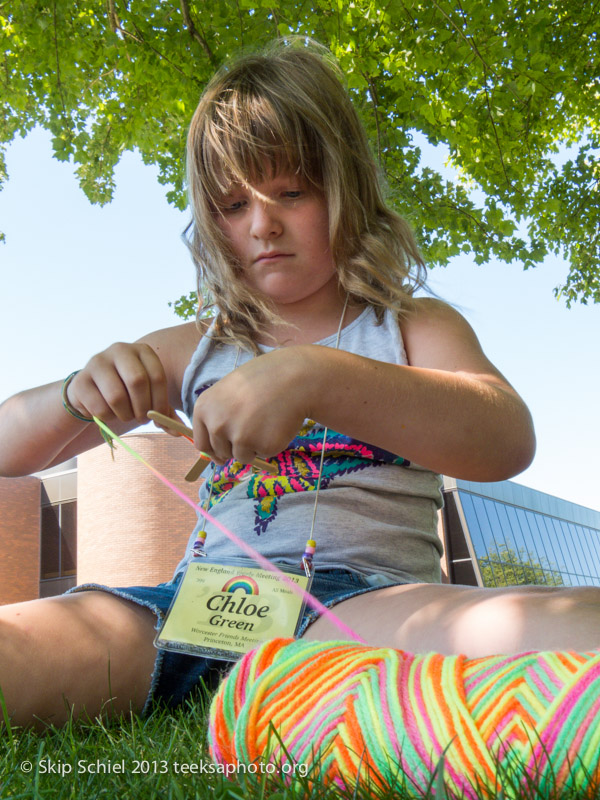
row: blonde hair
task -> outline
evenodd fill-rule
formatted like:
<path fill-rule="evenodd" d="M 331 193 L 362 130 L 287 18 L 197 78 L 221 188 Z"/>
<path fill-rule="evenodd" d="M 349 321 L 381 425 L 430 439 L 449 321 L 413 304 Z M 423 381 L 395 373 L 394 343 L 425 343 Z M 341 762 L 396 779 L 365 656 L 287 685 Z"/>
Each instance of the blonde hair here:
<path fill-rule="evenodd" d="M 378 178 L 378 171 L 363 127 L 343 85 L 340 71 L 327 49 L 303 39 L 277 42 L 259 54 L 247 55 L 219 70 L 207 86 L 191 121 L 187 144 L 187 171 L 192 220 L 186 232 L 198 276 L 199 295 L 204 299 L 203 308 L 217 306 L 215 338 L 256 350 L 255 340 L 266 321 L 278 320 L 268 300 L 244 284 L 240 265 L 215 219 L 218 199 L 227 193 L 234 181 L 248 186 L 280 171 L 296 174 L 324 193 L 328 208 L 330 245 L 341 289 L 349 295 L 351 301 L 372 304 L 381 320 L 386 307 L 401 315 L 412 306 L 411 297 L 416 287 L 423 284 L 424 264 L 408 224 L 385 204 Z"/>

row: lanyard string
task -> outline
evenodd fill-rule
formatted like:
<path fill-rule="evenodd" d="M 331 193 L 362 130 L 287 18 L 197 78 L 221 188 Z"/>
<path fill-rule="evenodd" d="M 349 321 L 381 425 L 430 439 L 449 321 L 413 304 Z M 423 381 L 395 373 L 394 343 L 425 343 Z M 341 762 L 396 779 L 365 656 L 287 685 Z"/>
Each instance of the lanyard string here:
<path fill-rule="evenodd" d="M 206 557 L 205 546 L 207 536 L 206 527 L 206 518 L 203 518 L 203 522 L 201 530 L 198 533 L 192 548 L 192 557 Z M 212 498 L 216 468 L 216 463 L 213 461 L 212 472 L 209 487 L 209 495 L 202 507 L 206 513 L 210 507 L 210 503 Z"/>
<path fill-rule="evenodd" d="M 321 482 L 323 470 L 328 429 L 327 425 L 324 429 L 318 476 L 315 494 L 315 499 L 309 537 L 302 560 L 305 569 L 308 573 L 312 572 L 312 562 L 316 546 L 316 542 L 314 538 L 314 534 Z M 338 350 L 346 312 L 348 303 L 348 293 L 347 293 L 339 322 L 334 349 Z"/>

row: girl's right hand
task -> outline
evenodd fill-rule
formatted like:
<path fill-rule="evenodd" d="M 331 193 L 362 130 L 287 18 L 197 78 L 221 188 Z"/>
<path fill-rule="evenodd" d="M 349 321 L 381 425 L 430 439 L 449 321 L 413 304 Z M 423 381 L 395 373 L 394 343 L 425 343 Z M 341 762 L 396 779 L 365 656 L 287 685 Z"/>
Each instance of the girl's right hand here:
<path fill-rule="evenodd" d="M 149 333 L 143 339 L 131 344 L 117 343 L 91 358 L 84 368 L 73 377 L 67 388 L 67 400 L 74 410 L 84 418 L 98 417 L 120 436 L 147 421 L 147 413 L 150 408 L 177 419 L 175 409 L 179 407 L 183 374 L 201 335 L 195 323 L 187 323 Z M 62 379 L 17 393 L 0 404 L 0 476 L 13 477 L 30 474 L 63 462 L 100 444 L 103 440 L 96 425 L 80 421 L 66 411 L 62 401 Z"/>
<path fill-rule="evenodd" d="M 133 344 L 116 343 L 91 358 L 83 370 L 77 373 L 68 386 L 67 397 L 70 404 L 83 416 L 90 417 L 95 416 L 107 423 L 116 420 L 123 422 L 147 422 L 147 411 L 153 409 L 171 417 L 177 418 L 169 403 L 167 380 L 164 368 L 154 349 L 148 344 L 138 342 Z"/>

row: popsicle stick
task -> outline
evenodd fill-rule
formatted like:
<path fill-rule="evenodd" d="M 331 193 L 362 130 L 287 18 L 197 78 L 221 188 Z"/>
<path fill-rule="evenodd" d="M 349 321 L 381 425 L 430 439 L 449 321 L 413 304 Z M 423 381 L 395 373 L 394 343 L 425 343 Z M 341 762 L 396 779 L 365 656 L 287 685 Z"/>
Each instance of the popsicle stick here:
<path fill-rule="evenodd" d="M 198 479 L 200 475 L 204 470 L 211 462 L 211 460 L 201 456 L 192 466 L 186 475 L 184 476 L 186 481 L 190 482 L 194 482 Z"/>
<path fill-rule="evenodd" d="M 193 441 L 193 431 L 181 421 L 178 421 L 159 412 L 150 409 L 147 414 L 148 418 L 159 425 L 165 427 L 167 427 L 185 436 Z"/>
<path fill-rule="evenodd" d="M 154 410 L 150 410 L 147 414 L 148 418 L 161 426 L 170 428 L 183 435 L 193 440 L 193 430 L 183 423 L 166 416 Z M 250 465 L 262 471 L 265 471 L 271 474 L 277 474 L 278 470 L 276 465 L 256 456 Z M 205 459 L 212 460 L 210 456 L 200 450 L 200 460 Z M 199 463 L 197 462 L 192 468 L 188 474 L 189 475 Z"/>

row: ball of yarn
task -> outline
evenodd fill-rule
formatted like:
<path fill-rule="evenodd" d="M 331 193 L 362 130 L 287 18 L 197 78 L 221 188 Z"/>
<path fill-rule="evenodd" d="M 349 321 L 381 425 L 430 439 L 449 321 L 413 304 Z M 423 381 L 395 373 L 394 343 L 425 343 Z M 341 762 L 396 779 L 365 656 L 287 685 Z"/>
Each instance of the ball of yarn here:
<path fill-rule="evenodd" d="M 287 760 L 309 767 L 317 762 L 320 779 L 344 786 L 354 786 L 359 776 L 383 786 L 395 782 L 399 764 L 416 796 L 430 783 L 433 772 L 443 756 L 446 788 L 458 797 L 477 798 L 476 787 L 498 787 L 510 775 L 532 780 L 542 793 L 562 787 L 592 790 L 600 778 L 600 653 L 540 652 L 469 659 L 464 656 L 413 654 L 389 648 L 372 648 L 345 642 L 316 642 L 275 639 L 244 656 L 221 686 L 210 707 L 209 744 L 212 757 L 218 764 L 248 764 L 265 759 L 281 764 Z"/>

